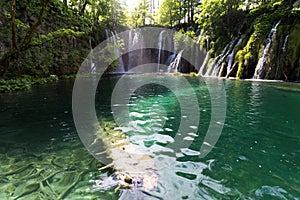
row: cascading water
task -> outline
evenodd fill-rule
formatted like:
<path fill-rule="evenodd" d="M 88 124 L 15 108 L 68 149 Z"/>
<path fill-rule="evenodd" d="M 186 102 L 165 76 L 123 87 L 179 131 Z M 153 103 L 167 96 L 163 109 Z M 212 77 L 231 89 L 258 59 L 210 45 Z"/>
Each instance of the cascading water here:
<path fill-rule="evenodd" d="M 184 51 L 179 48 L 176 53 L 176 45 L 173 37 L 174 33 L 167 30 L 162 30 L 156 34 L 156 39 L 147 39 L 143 33 L 143 29 L 132 29 L 127 32 L 126 35 L 118 36 L 115 32 L 107 30 L 106 34 L 109 39 L 109 43 L 114 47 L 113 53 L 119 62 L 115 72 L 120 73 L 135 73 L 144 72 L 148 73 L 167 72 L 179 72 L 184 73 L 197 72 L 199 67 L 202 66 L 203 62 L 207 58 L 206 48 L 200 47 L 199 43 L 192 43 L 192 45 Z M 124 44 L 122 51 L 127 53 L 121 56 L 120 40 L 123 40 Z M 153 67 L 149 67 L 148 63 L 158 63 Z M 154 45 L 156 48 L 148 48 L 149 44 Z M 200 42 L 201 35 L 197 38 Z M 183 60 L 183 51 L 185 56 Z"/>
<path fill-rule="evenodd" d="M 238 38 L 237 38 L 226 45 L 222 52 L 210 62 L 209 61 L 210 57 L 209 53 L 206 54 L 198 73 L 199 75 L 208 76 L 217 76 L 222 77 L 220 76 L 228 77 L 230 74 L 232 70 L 233 65 L 234 57 L 236 53 L 236 47 L 240 45 L 245 37 L 246 36 L 242 35 Z M 209 37 L 206 36 L 206 43 L 207 53 L 209 50 Z"/>
<path fill-rule="evenodd" d="M 196 69 L 198 69 L 198 75 L 199 73 L 199 72 L 203 64 L 204 61 L 205 63 L 205 60 L 208 55 L 207 51 L 209 50 L 203 48 L 200 44 L 201 41 L 204 36 L 203 35 L 204 31 L 202 29 L 199 36 L 198 36 L 196 44 L 194 46 L 194 61 Z"/>
<path fill-rule="evenodd" d="M 208 62 L 210 58 L 210 56 L 208 52 L 205 57 L 204 61 L 201 66 L 198 73 L 200 75 L 204 75 L 206 73 L 206 69 L 208 64 Z"/>
<path fill-rule="evenodd" d="M 174 72 L 178 72 L 178 70 L 180 66 L 182 54 L 183 54 L 184 50 L 181 50 L 177 55 L 175 59 L 169 66 L 168 71 L 169 73 Z"/>
<path fill-rule="evenodd" d="M 276 66 L 276 70 L 274 78 L 276 81 L 278 73 L 281 62 L 281 58 L 283 58 L 285 57 L 280 55 L 283 54 L 287 53 L 286 52 L 287 43 L 288 43 L 289 34 L 287 34 L 284 40 L 283 46 L 282 43 L 282 38 L 280 41 L 281 44 L 279 45 L 282 45 L 282 48 L 279 48 L 277 57 Z"/>
<path fill-rule="evenodd" d="M 207 76 L 211 76 L 213 73 L 215 65 L 216 67 L 217 62 L 221 57 L 223 55 L 219 55 L 214 59 L 213 60 L 211 63 L 209 63 L 206 71 L 204 75 Z M 201 75 L 203 75 L 202 73 Z"/>
<path fill-rule="evenodd" d="M 128 45 L 127 43 L 129 51 L 130 52 L 128 56 L 129 56 L 128 61 L 128 71 L 130 71 L 130 69 L 140 65 L 143 64 L 143 49 L 144 43 L 142 34 L 141 34 L 139 29 L 133 29 L 129 31 Z"/>
<path fill-rule="evenodd" d="M 265 66 L 268 60 L 271 48 L 274 40 L 275 40 L 276 36 L 277 28 L 280 23 L 280 21 L 279 20 L 271 30 L 269 34 L 267 39 L 267 43 L 262 56 L 259 60 L 257 65 L 255 71 L 253 78 L 254 79 L 261 79 L 265 78 L 266 71 Z"/>
<path fill-rule="evenodd" d="M 230 53 L 234 43 L 233 41 L 226 45 L 226 46 L 223 50 L 221 54 L 217 57 L 216 56 L 215 66 L 213 66 L 214 70 L 213 70 L 212 74 L 209 74 L 207 75 L 218 76 L 221 68 L 221 65 L 223 61 L 228 55 Z"/>
<path fill-rule="evenodd" d="M 282 50 L 285 54 L 286 50 L 286 49 L 288 42 L 289 35 L 290 34 L 286 35 L 282 49 Z"/>
<path fill-rule="evenodd" d="M 164 30 L 159 34 L 158 43 L 158 59 L 157 72 L 160 72 L 160 64 L 166 64 L 165 61 L 164 57 L 164 53 L 163 49 L 167 49 L 169 47 L 173 46 L 173 39 L 166 30 Z M 168 45 L 170 46 L 167 46 Z"/>
<path fill-rule="evenodd" d="M 90 56 L 90 72 L 92 73 L 96 73 L 95 63 L 93 61 L 92 56 Z M 93 53 L 92 42 L 91 38 L 89 38 L 89 43 L 91 54 Z"/>
<path fill-rule="evenodd" d="M 114 53 L 114 55 L 117 59 L 118 57 L 118 63 L 115 70 L 116 73 L 124 73 L 125 71 L 124 63 L 122 57 L 120 57 L 120 47 L 117 36 L 116 37 L 117 33 L 116 32 L 108 30 L 106 30 L 106 35 L 109 41 L 108 42 L 113 45 Z"/>
<path fill-rule="evenodd" d="M 240 45 L 242 42 L 244 38 L 244 35 L 242 35 L 238 40 L 238 42 L 234 46 L 231 51 L 231 52 L 228 56 L 228 62 L 226 76 L 227 77 L 231 71 L 232 66 L 233 64 L 235 53 L 235 47 Z"/>
<path fill-rule="evenodd" d="M 210 37 L 206 36 L 205 35 L 206 45 L 206 54 L 202 64 L 198 72 L 199 75 L 205 75 L 206 71 L 207 73 L 207 68 L 208 62 L 210 58 L 210 57 L 209 53 L 208 53 L 210 49 L 209 38 Z M 204 37 L 203 35 L 198 39 L 198 43 L 200 43 L 200 39 L 203 37 Z M 203 34 L 202 31 L 201 33 Z"/>
<path fill-rule="evenodd" d="M 166 63 L 167 66 L 171 66 L 170 65 L 176 58 L 176 54 L 175 53 L 171 55 L 170 55 L 167 60 Z"/>
<path fill-rule="evenodd" d="M 210 44 L 209 37 L 206 37 L 206 45 L 207 53 L 210 49 Z"/>

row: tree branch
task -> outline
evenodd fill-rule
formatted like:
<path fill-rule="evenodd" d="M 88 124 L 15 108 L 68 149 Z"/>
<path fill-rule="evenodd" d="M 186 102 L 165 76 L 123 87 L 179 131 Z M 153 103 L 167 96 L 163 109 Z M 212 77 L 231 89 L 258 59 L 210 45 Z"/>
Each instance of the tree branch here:
<path fill-rule="evenodd" d="M 48 5 L 50 0 L 45 0 L 43 5 L 41 9 L 39 14 L 38 19 L 30 28 L 28 31 L 27 31 L 21 46 L 22 49 L 26 49 L 29 45 L 31 41 L 32 37 L 32 36 L 34 32 L 37 28 L 37 27 L 41 25 L 43 18 L 44 13 Z"/>
<path fill-rule="evenodd" d="M 16 28 L 15 18 L 16 14 L 16 0 L 12 0 L 11 11 L 11 18 L 12 34 L 12 40 L 13 48 L 17 49 L 18 48 L 17 45 L 17 36 L 16 31 L 17 33 Z"/>
<path fill-rule="evenodd" d="M 39 14 L 38 19 L 30 28 L 26 33 L 26 34 L 21 45 L 19 49 L 17 45 L 16 24 L 15 22 L 16 8 L 16 0 L 12 0 L 11 12 L 12 22 L 11 20 L 12 28 L 12 38 L 13 48 L 12 48 L 3 55 L 0 59 L 0 77 L 4 75 L 9 66 L 10 60 L 20 52 L 27 50 L 30 46 L 32 37 L 38 26 L 42 23 L 44 12 L 45 12 L 50 0 L 45 0 L 43 4 Z"/>

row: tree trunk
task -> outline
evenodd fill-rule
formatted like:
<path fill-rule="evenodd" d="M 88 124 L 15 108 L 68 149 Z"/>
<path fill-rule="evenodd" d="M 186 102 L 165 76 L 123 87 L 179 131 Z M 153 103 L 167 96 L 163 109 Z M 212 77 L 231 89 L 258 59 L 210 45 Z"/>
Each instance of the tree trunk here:
<path fill-rule="evenodd" d="M 41 9 L 38 17 L 38 21 L 35 22 L 30 28 L 27 32 L 22 43 L 21 48 L 25 50 L 26 49 L 27 49 L 30 44 L 32 37 L 33 33 L 36 31 L 37 27 L 41 25 L 43 18 L 44 13 L 48 5 L 50 0 L 45 0 L 45 1 Z"/>
<path fill-rule="evenodd" d="M 192 25 L 194 22 L 194 5 L 193 0 L 191 0 L 191 4 L 190 11 L 191 15 L 190 13 L 190 18 Z"/>
<path fill-rule="evenodd" d="M 88 2 L 89 1 L 85 0 L 85 2 L 84 2 L 80 11 L 80 15 L 83 16 L 84 16 L 84 12 L 86 7 L 88 3 Z"/>
<path fill-rule="evenodd" d="M 12 48 L 3 55 L 0 60 L 0 77 L 2 77 L 6 72 L 9 67 L 11 61 L 18 52 L 19 51 L 15 48 Z"/>
<path fill-rule="evenodd" d="M 12 40 L 13 48 L 17 48 L 15 49 L 19 48 L 17 46 L 17 36 L 16 32 L 17 32 L 15 20 L 16 12 L 16 0 L 12 0 L 11 13 L 11 18 L 12 34 Z"/>
<path fill-rule="evenodd" d="M 179 9 L 179 16 L 180 16 L 178 20 L 178 24 L 182 23 L 181 22 L 182 14 L 182 5 L 180 2 Z"/>
<path fill-rule="evenodd" d="M 16 8 L 16 0 L 12 0 L 11 14 L 12 16 L 11 22 L 12 28 L 12 39 L 13 47 L 5 53 L 4 54 L 0 59 L 0 77 L 4 75 L 9 67 L 11 60 L 14 59 L 17 54 L 28 49 L 30 46 L 31 40 L 34 32 L 36 31 L 37 27 L 41 25 L 43 18 L 44 13 L 48 5 L 50 0 L 45 0 L 45 1 L 41 9 L 39 14 L 38 19 L 30 28 L 26 33 L 26 34 L 19 48 L 17 44 L 16 33 L 16 26 L 15 22 Z"/>
<path fill-rule="evenodd" d="M 188 0 L 188 22 L 190 25 L 191 21 L 191 1 L 193 0 Z"/>
<path fill-rule="evenodd" d="M 172 9 L 173 11 L 172 4 L 171 7 L 170 5 L 171 9 L 169 9 L 170 21 L 171 22 L 169 22 L 171 27 L 173 27 L 173 23 L 172 18 L 173 18 L 172 13 Z"/>

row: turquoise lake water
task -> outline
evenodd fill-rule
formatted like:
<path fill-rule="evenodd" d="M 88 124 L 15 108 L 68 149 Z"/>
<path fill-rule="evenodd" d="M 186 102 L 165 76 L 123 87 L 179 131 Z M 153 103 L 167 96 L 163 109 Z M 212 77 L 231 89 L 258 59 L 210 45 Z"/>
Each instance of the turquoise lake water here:
<path fill-rule="evenodd" d="M 143 83 L 148 78 L 157 83 L 167 82 L 175 87 L 176 93 L 159 84 L 147 84 L 136 89 L 126 88 L 132 94 L 127 105 L 111 104 L 111 94 L 121 76 L 103 77 L 99 85 L 96 100 L 97 118 L 113 123 L 112 107 L 127 106 L 131 120 L 129 124 L 122 124 L 121 130 L 125 133 L 128 140 L 145 152 L 149 153 L 157 165 L 158 183 L 156 189 L 148 192 L 140 192 L 124 189 L 115 192 L 114 187 L 104 190 L 95 186 L 96 182 L 108 178 L 114 172 L 110 169 L 99 171 L 98 168 L 104 166 L 103 162 L 94 158 L 82 144 L 75 129 L 72 113 L 72 97 L 73 81 L 62 81 L 42 86 L 35 86 L 31 90 L 0 95 L 0 199 L 164 199 L 300 199 L 300 85 L 293 83 L 279 83 L 230 80 L 219 80 L 226 92 L 226 111 L 225 122 L 212 121 L 224 127 L 216 144 L 205 158 L 199 157 L 200 149 L 212 119 L 212 96 L 207 86 L 207 79 L 158 75 L 125 75 L 125 79 L 132 81 L 136 85 Z M 182 120 L 189 120 L 193 123 L 181 131 L 182 141 L 173 140 L 177 134 Z M 200 117 L 198 122 L 194 107 L 193 94 L 197 99 Z M 182 98 L 188 112 L 183 113 L 179 99 Z M 180 84 L 182 79 L 187 80 L 190 87 L 184 87 Z M 210 89 L 222 86 L 215 84 Z M 173 147 L 180 151 L 174 151 Z"/>

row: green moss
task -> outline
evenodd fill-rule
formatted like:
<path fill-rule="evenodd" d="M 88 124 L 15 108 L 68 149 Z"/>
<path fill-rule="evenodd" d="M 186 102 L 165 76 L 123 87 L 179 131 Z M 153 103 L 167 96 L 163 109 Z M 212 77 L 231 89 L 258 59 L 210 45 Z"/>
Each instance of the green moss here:
<path fill-rule="evenodd" d="M 245 60 L 251 60 L 253 57 L 252 53 L 250 52 L 248 52 L 244 57 Z"/>
<path fill-rule="evenodd" d="M 75 79 L 77 75 L 76 74 L 72 74 L 70 75 L 63 75 L 59 77 L 62 79 Z"/>
<path fill-rule="evenodd" d="M 294 66 L 295 64 L 298 60 L 300 52 L 300 24 L 296 24 L 291 31 L 289 38 L 287 49 L 287 56 L 286 56 L 288 63 L 288 65 Z"/>
<path fill-rule="evenodd" d="M 250 60 L 254 60 L 257 56 L 258 53 L 261 48 L 265 47 L 261 44 L 264 44 L 266 38 L 268 33 L 272 27 L 271 28 L 270 21 L 272 18 L 264 14 L 257 18 L 254 23 L 253 28 L 254 26 L 253 32 L 249 38 L 246 45 L 245 45 L 243 49 L 238 51 L 235 57 L 235 60 L 238 61 L 238 70 L 236 76 L 237 79 L 243 78 L 244 72 L 246 66 L 249 67 Z M 244 63 L 249 63 L 247 64 Z"/>
<path fill-rule="evenodd" d="M 175 76 L 181 76 L 184 75 L 179 72 L 176 72 L 172 74 Z"/>
<path fill-rule="evenodd" d="M 206 37 L 201 37 L 200 41 L 199 42 L 200 46 L 206 48 L 206 41 L 207 43 Z"/>
<path fill-rule="evenodd" d="M 194 72 L 191 72 L 189 75 L 189 76 L 194 77 L 198 76 L 198 74 Z"/>
<path fill-rule="evenodd" d="M 245 48 L 242 50 L 238 51 L 235 57 L 235 58 L 238 62 L 238 70 L 236 76 L 237 79 L 243 78 L 242 77 L 244 70 L 244 57 L 246 53 Z"/>

